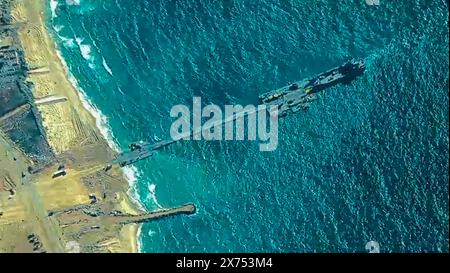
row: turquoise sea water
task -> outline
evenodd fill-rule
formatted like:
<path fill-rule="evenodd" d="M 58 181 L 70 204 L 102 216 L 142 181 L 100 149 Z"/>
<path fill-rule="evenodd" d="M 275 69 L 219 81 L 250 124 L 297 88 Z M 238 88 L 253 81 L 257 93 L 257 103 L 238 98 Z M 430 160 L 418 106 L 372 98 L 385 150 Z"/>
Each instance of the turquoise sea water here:
<path fill-rule="evenodd" d="M 261 153 L 256 142 L 181 142 L 163 151 L 153 158 L 136 164 L 136 193 L 147 210 L 193 202 L 199 207 L 196 215 L 176 217 L 142 225 L 140 250 L 147 252 L 363 252 L 366 242 L 373 240 L 379 243 L 382 252 L 448 252 L 449 220 L 448 178 L 449 161 L 448 114 L 449 42 L 447 1 L 381 1 L 380 6 L 367 6 L 364 1 L 308 0 L 251 1 L 239 0 L 206 1 L 130 0 L 100 1 L 88 0 L 72 1 L 73 5 L 53 0 L 47 8 L 49 27 L 71 72 L 88 98 L 103 114 L 118 146 L 124 150 L 132 141 L 166 139 L 173 119 L 168 114 L 174 104 L 192 104 L 192 96 L 201 96 L 204 103 L 227 104 L 257 104 L 257 95 L 340 65 L 349 57 L 368 57 L 368 67 L 364 76 L 349 86 L 338 86 L 320 94 L 309 110 L 283 119 L 280 123 L 279 146 L 276 151 Z M 155 197 L 149 193 L 154 187 Z"/>

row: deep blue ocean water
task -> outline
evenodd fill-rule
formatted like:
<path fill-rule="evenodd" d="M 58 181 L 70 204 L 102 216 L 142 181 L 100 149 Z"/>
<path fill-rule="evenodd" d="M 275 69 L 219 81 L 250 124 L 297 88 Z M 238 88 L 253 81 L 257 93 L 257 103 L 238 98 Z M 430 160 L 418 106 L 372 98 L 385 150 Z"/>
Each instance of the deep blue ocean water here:
<path fill-rule="evenodd" d="M 47 9 L 49 26 L 71 72 L 89 99 L 108 118 L 108 125 L 117 145 L 124 150 L 132 141 L 168 138 L 170 125 L 175 120 L 168 115 L 174 104 L 192 105 L 192 96 L 201 96 L 204 103 L 227 104 L 257 104 L 257 95 L 343 64 L 350 57 L 368 57 L 368 67 L 365 75 L 349 86 L 338 86 L 320 94 L 309 110 L 280 120 L 279 145 L 275 152 L 259 152 L 257 142 L 215 142 L 195 141 L 179 143 L 136 165 L 137 181 L 134 187 L 142 203 L 148 210 L 194 202 L 199 210 L 194 216 L 181 216 L 144 224 L 141 233 L 141 251 L 148 252 L 361 252 L 369 240 L 378 241 L 382 252 L 448 252 L 449 220 L 448 170 L 449 166 L 449 117 L 448 108 L 449 50 L 448 1 L 381 1 L 380 6 L 367 6 L 365 1 L 321 0 L 274 0 L 256 1 L 234 0 L 211 1 L 129 0 L 102 1 L 82 0 L 72 5 L 63 0 L 53 0 Z M 148 192 L 154 186 L 156 199 Z"/>

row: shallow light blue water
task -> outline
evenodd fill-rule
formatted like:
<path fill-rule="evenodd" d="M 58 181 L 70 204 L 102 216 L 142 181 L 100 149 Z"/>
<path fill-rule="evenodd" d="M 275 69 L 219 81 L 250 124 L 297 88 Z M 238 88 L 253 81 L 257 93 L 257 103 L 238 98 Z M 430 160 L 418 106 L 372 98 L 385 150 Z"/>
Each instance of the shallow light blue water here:
<path fill-rule="evenodd" d="M 364 1 L 309 0 L 301 1 L 251 1 L 237 0 L 207 1 L 127 0 L 105 1 L 81 0 L 79 5 L 69 5 L 60 0 L 53 17 L 48 5 L 49 25 L 71 71 L 89 98 L 107 117 L 116 142 L 124 149 L 133 141 L 167 138 L 172 119 L 168 114 L 174 104 L 192 104 L 192 96 L 201 96 L 204 103 L 227 104 L 256 104 L 258 94 L 283 86 L 288 82 L 305 78 L 339 65 L 349 57 L 368 57 L 368 68 L 364 76 L 350 86 L 338 86 L 320 94 L 309 110 L 280 121 L 279 146 L 275 152 L 260 153 L 256 142 L 183 142 L 167 149 L 151 159 L 136 164 L 139 176 L 136 189 L 145 208 L 156 209 L 158 205 L 149 193 L 149 184 L 155 185 L 157 201 L 163 208 L 193 202 L 199 207 L 196 216 L 178 217 L 145 224 L 141 232 L 142 251 L 149 252 L 245 252 L 362 252 L 367 241 L 378 241 L 382 252 L 448 252 L 449 219 L 448 178 L 449 159 L 448 116 L 449 41 L 447 1 L 382 1 L 380 6 L 367 6 Z"/>

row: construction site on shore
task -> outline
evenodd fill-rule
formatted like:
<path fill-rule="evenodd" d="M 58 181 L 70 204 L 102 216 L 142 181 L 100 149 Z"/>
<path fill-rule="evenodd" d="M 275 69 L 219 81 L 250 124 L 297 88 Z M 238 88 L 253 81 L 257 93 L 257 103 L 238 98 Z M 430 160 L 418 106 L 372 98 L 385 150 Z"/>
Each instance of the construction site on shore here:
<path fill-rule="evenodd" d="M 129 186 L 120 167 L 104 173 L 104 164 L 115 157 L 116 152 L 110 148 L 95 126 L 95 120 L 81 105 L 72 85 L 68 92 L 57 78 L 64 74 L 56 58 L 49 60 L 50 50 L 39 55 L 38 49 L 48 48 L 44 27 L 31 27 L 27 19 L 40 20 L 39 14 L 35 17 L 29 16 L 36 2 L 5 0 L 0 3 L 0 252 L 137 252 L 137 224 L 180 214 L 195 214 L 195 206 L 190 204 L 148 212 L 133 203 L 128 194 Z M 42 43 L 36 51 L 27 41 Z M 64 139 L 64 134 L 71 136 Z"/>

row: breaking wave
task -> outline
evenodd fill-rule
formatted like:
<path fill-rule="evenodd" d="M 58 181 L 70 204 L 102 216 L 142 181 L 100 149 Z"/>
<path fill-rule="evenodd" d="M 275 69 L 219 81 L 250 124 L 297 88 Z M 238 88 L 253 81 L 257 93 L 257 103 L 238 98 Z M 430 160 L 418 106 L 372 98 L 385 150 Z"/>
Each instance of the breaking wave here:
<path fill-rule="evenodd" d="M 81 0 L 67 0 L 65 1 L 67 5 L 79 5 L 81 4 Z"/>
<path fill-rule="evenodd" d="M 108 119 L 91 101 L 86 94 L 84 90 L 80 87 L 76 78 L 72 74 L 60 51 L 57 48 L 56 51 L 57 55 L 64 69 L 69 80 L 73 86 L 77 91 L 83 106 L 90 114 L 94 117 L 96 125 L 104 139 L 107 141 L 109 147 L 118 153 L 122 151 L 117 143 L 116 139 L 108 123 Z M 139 173 L 136 167 L 132 166 L 123 168 L 123 172 L 125 178 L 129 184 L 129 188 L 128 193 L 133 203 L 141 210 L 145 210 L 143 206 L 140 202 L 141 198 L 138 193 L 136 189 L 136 183 L 139 177 Z M 57 44 L 54 45 L 58 48 Z"/>
<path fill-rule="evenodd" d="M 84 39 L 82 38 L 78 38 L 78 36 L 75 40 L 80 50 L 80 52 L 82 56 L 85 60 L 92 60 L 91 49 L 90 45 L 83 44 Z"/>
<path fill-rule="evenodd" d="M 154 184 L 149 184 L 148 188 L 149 192 L 149 198 L 150 196 L 152 200 L 156 205 L 159 209 L 163 208 L 159 203 L 156 196 L 156 185 Z"/>
<path fill-rule="evenodd" d="M 52 18 L 56 18 L 57 16 L 56 12 L 58 5 L 58 1 L 56 0 L 50 0 L 50 6 Z"/>
<path fill-rule="evenodd" d="M 108 73 L 112 76 L 113 76 L 113 73 L 111 69 L 104 58 L 102 56 L 102 62 L 103 66 Z"/>

